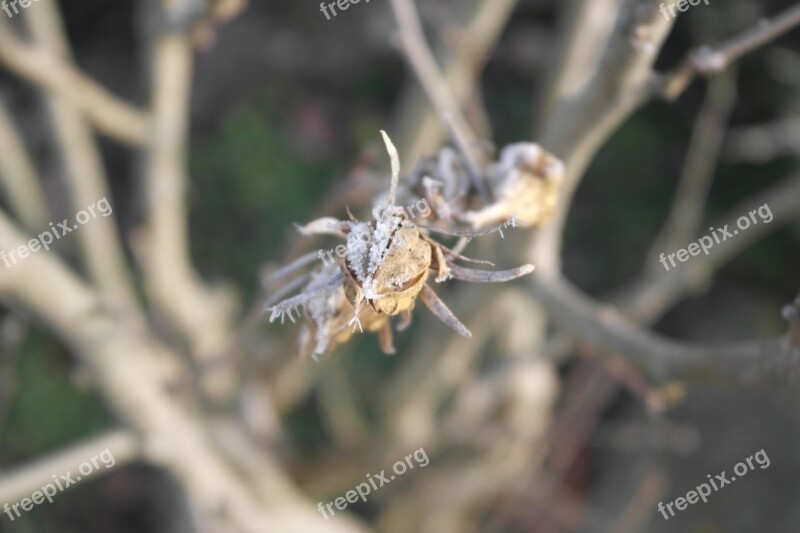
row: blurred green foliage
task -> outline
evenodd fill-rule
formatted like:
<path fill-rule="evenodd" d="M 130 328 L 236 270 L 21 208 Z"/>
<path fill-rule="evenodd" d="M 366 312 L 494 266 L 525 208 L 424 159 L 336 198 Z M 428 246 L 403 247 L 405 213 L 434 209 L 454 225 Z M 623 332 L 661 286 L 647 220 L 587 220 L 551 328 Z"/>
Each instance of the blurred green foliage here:
<path fill-rule="evenodd" d="M 110 418 L 96 395 L 78 390 L 69 380 L 72 363 L 68 355 L 43 332 L 34 329 L 16 354 L 16 392 L 0 432 L 0 468 L 52 451 L 101 430 L 110 423 Z"/>
<path fill-rule="evenodd" d="M 307 219 L 327 191 L 333 178 L 337 175 L 336 169 L 309 161 L 295 151 L 286 136 L 280 112 L 281 101 L 276 97 L 264 97 L 259 101 L 244 103 L 226 116 L 218 130 L 211 138 L 198 141 L 192 149 L 190 166 L 192 177 L 191 209 L 192 247 L 195 262 L 204 274 L 233 280 L 248 293 L 256 288 L 258 267 L 268 259 L 277 260 L 285 237 L 293 222 L 300 223 Z"/>

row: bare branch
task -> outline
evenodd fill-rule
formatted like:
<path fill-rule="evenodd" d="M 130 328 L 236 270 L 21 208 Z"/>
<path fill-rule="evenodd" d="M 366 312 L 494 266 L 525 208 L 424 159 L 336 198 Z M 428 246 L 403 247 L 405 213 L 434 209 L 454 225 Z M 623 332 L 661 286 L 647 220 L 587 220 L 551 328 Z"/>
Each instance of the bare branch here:
<path fill-rule="evenodd" d="M 136 434 L 126 429 L 117 429 L 95 437 L 51 455 L 37 460 L 33 463 L 21 466 L 10 472 L 4 472 L 0 478 L 0 501 L 7 502 L 17 501 L 30 495 L 53 481 L 53 475 L 65 474 L 70 471 L 75 472 L 82 463 L 87 462 L 107 449 L 111 452 L 116 468 L 137 459 L 141 456 L 141 444 Z"/>
<path fill-rule="evenodd" d="M 542 117 L 539 117 L 540 124 L 546 124 L 550 113 L 554 111 L 556 104 L 565 102 L 580 94 L 595 74 L 604 49 L 610 37 L 623 0 L 578 0 L 559 4 L 559 8 L 563 9 L 564 22 L 557 48 L 559 52 L 555 54 L 551 84 L 543 98 Z"/>
<path fill-rule="evenodd" d="M 107 92 L 104 88 L 69 64 L 43 48 L 26 44 L 16 37 L 6 21 L 0 19 L 0 62 L 13 73 L 47 91 L 60 94 L 84 114 L 102 132 L 119 141 L 136 146 L 144 144 L 148 131 L 147 118 L 138 110 Z"/>
<path fill-rule="evenodd" d="M 790 346 L 786 338 L 712 346 L 695 345 L 671 340 L 639 328 L 611 307 L 595 304 L 559 276 L 536 281 L 533 285 L 534 292 L 551 313 L 554 318 L 573 331 L 580 332 L 580 337 L 588 342 L 597 344 L 621 355 L 641 368 L 656 381 L 689 378 L 748 385 L 761 384 L 789 384 L 795 387 L 800 386 L 800 348 Z"/>
<path fill-rule="evenodd" d="M 138 251 L 145 275 L 147 292 L 153 305 L 166 316 L 173 327 L 189 341 L 193 355 L 203 361 L 220 353 L 229 338 L 229 319 L 234 307 L 233 296 L 223 289 L 213 290 L 203 286 L 190 261 L 187 198 L 188 177 L 186 171 L 187 133 L 189 122 L 189 106 L 193 65 L 191 45 L 187 34 L 165 28 L 156 35 L 152 51 L 153 78 L 152 100 L 153 130 L 147 146 L 148 150 L 144 176 L 146 195 L 146 228 Z M 164 18 L 180 15 L 184 2 L 164 1 Z M 216 389 L 219 394 L 233 386 L 232 376 L 220 373 Z"/>
<path fill-rule="evenodd" d="M 88 124 L 70 100 L 58 91 L 46 93 L 48 107 L 52 116 L 61 155 L 67 168 L 67 175 L 71 198 L 71 205 L 75 213 L 105 198 L 111 198 L 100 153 Z M 116 303 L 127 316 L 141 324 L 144 322 L 127 265 L 115 222 L 117 217 L 111 215 L 98 218 L 83 227 L 77 236 L 80 241 L 84 260 L 91 279 Z M 53 0 L 40 0 L 35 10 L 26 10 L 25 19 L 35 40 L 54 57 L 58 57 L 65 61 L 69 61 L 70 51 L 58 9 Z"/>
<path fill-rule="evenodd" d="M 474 187 L 484 198 L 489 198 L 481 178 L 478 165 L 471 149 L 476 138 L 466 121 L 444 78 L 426 41 L 417 11 L 412 0 L 391 0 L 391 5 L 399 26 L 400 37 L 406 57 L 441 119 L 450 124 L 456 144 L 461 147 L 470 168 Z"/>
<path fill-rule="evenodd" d="M 715 49 L 708 46 L 704 46 L 692 51 L 679 67 L 672 72 L 657 80 L 653 88 L 655 94 L 659 94 L 669 100 L 673 100 L 682 94 L 691 82 L 698 76 L 706 76 L 720 72 L 745 55 L 780 37 L 800 25 L 800 5 L 796 5 L 770 19 L 759 21 L 758 25 L 742 34 L 727 41 Z"/>
<path fill-rule="evenodd" d="M 13 212 L 29 231 L 35 232 L 47 227 L 47 206 L 36 169 L 12 120 L 2 99 L 0 99 L 0 185 L 6 194 Z"/>
<path fill-rule="evenodd" d="M 516 6 L 518 0 L 480 0 L 470 3 L 469 10 L 462 25 L 457 28 L 456 42 L 449 46 L 442 46 L 436 55 L 441 61 L 443 75 L 447 85 L 451 90 L 457 105 L 464 107 L 472 96 L 476 97 L 476 82 L 488 56 Z M 412 161 L 420 160 L 433 146 L 438 146 L 442 141 L 444 131 L 441 118 L 430 112 L 429 101 L 420 89 L 418 83 L 408 84 L 397 114 L 397 122 L 401 124 L 400 149 Z M 478 135 L 488 134 L 479 130 Z"/>
<path fill-rule="evenodd" d="M 656 239 L 651 250 L 648 267 L 658 268 L 656 259 L 661 252 L 682 247 L 697 234 L 701 224 L 706 202 L 722 147 L 726 126 L 736 101 L 736 77 L 734 73 L 727 72 L 714 77 L 710 81 L 705 102 L 695 123 L 687 157 L 672 207 L 662 232 Z"/>
<path fill-rule="evenodd" d="M 560 246 L 563 229 L 571 200 L 587 166 L 596 152 L 609 136 L 645 99 L 652 69 L 659 51 L 672 25 L 658 11 L 659 2 L 655 0 L 626 0 L 617 18 L 617 23 L 597 69 L 582 91 L 574 96 L 564 95 L 557 101 L 541 136 L 540 144 L 563 160 L 566 168 L 565 179 L 555 216 L 541 231 L 534 243 L 534 261 L 541 270 L 556 271 L 560 268 Z"/>
<path fill-rule="evenodd" d="M 796 175 L 742 202 L 716 221 L 714 227 L 720 227 L 755 208 L 765 204 L 769 205 L 774 219 L 769 223 L 762 223 L 751 227 L 746 231 L 715 246 L 712 253 L 694 258 L 676 270 L 669 272 L 653 270 L 648 278 L 634 284 L 634 289 L 627 291 L 619 300 L 627 315 L 634 317 L 641 322 L 648 322 L 673 305 L 688 293 L 703 288 L 714 273 L 751 246 L 789 222 L 797 219 L 800 208 L 800 175 Z"/>
<path fill-rule="evenodd" d="M 120 321 L 104 306 L 100 295 L 84 284 L 53 255 L 40 253 L 27 257 L 25 268 L 9 268 L 0 279 L 0 300 L 32 312 L 50 329 L 59 335 L 93 373 L 98 387 L 112 409 L 124 422 L 141 435 L 144 453 L 149 461 L 163 466 L 186 488 L 190 501 L 196 505 L 202 522 L 215 530 L 254 533 L 277 530 L 292 533 L 304 533 L 319 527 L 319 517 L 308 502 L 291 489 L 291 484 L 279 468 L 271 468 L 270 491 L 261 492 L 246 482 L 244 474 L 217 450 L 205 426 L 168 391 L 164 361 L 174 360 L 178 357 L 147 334 Z M 0 211 L 0 249 L 14 249 L 26 239 Z M 347 519 L 323 525 L 330 531 L 351 532 L 360 529 Z"/>

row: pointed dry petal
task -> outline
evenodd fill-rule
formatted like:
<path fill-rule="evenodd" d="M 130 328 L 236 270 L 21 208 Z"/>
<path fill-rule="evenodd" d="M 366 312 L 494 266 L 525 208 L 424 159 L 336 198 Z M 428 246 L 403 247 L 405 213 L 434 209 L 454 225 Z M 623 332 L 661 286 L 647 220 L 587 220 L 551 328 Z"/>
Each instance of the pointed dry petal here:
<path fill-rule="evenodd" d="M 464 337 L 470 337 L 473 335 L 466 326 L 458 320 L 458 319 L 446 305 L 435 293 L 429 286 L 424 285 L 420 293 L 420 297 L 432 313 L 443 322 Z"/>
<path fill-rule="evenodd" d="M 263 284 L 265 287 L 269 286 L 305 266 L 312 263 L 319 258 L 318 252 L 311 252 L 297 259 L 291 263 L 268 275 L 264 280 Z"/>
<path fill-rule="evenodd" d="M 528 264 L 513 269 L 502 271 L 487 271 L 468 269 L 451 263 L 450 267 L 452 277 L 463 281 L 483 283 L 501 282 L 505 282 L 513 280 L 530 273 L 536 268 L 532 265 Z"/>
<path fill-rule="evenodd" d="M 431 226 L 425 226 L 419 225 L 418 227 L 422 230 L 449 236 L 467 238 L 471 238 L 489 235 L 500 231 L 502 226 L 497 226 L 497 227 L 485 230 L 471 230 L 467 229 L 463 230 L 457 230 L 442 228 Z"/>
<path fill-rule="evenodd" d="M 345 223 L 333 217 L 324 217 L 314 220 L 303 226 L 295 224 L 296 228 L 305 236 L 316 235 L 333 235 L 345 238 L 346 236 L 344 232 L 345 227 Z"/>
<path fill-rule="evenodd" d="M 383 129 L 381 132 L 382 136 L 391 160 L 391 173 L 392 171 L 391 184 L 389 198 L 389 205 L 395 205 L 396 191 L 399 179 L 400 167 L 399 155 L 396 148 L 387 134 Z"/>

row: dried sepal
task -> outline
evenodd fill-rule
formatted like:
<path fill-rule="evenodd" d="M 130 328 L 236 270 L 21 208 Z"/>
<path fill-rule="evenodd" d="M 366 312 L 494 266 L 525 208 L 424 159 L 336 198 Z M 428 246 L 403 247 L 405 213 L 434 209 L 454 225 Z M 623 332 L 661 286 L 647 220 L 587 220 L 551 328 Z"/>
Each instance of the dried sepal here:
<path fill-rule="evenodd" d="M 432 313 L 444 323 L 464 337 L 471 337 L 472 333 L 452 312 L 447 306 L 435 293 L 431 288 L 426 285 L 423 288 L 420 295 L 424 303 Z"/>
<path fill-rule="evenodd" d="M 453 264 L 450 267 L 451 276 L 455 279 L 463 281 L 478 283 L 498 283 L 511 281 L 533 272 L 535 268 L 533 265 L 527 264 L 516 268 L 503 271 L 488 271 L 469 269 Z"/>
<path fill-rule="evenodd" d="M 280 316 L 282 324 L 286 315 L 294 322 L 294 314 L 299 312 L 300 307 L 305 306 L 311 301 L 333 291 L 340 286 L 344 278 L 341 273 L 337 273 L 322 281 L 312 280 L 310 285 L 305 291 L 300 294 L 282 301 L 266 309 L 271 312 L 270 318 L 270 322 L 275 321 Z"/>
<path fill-rule="evenodd" d="M 315 220 L 303 226 L 299 225 L 295 225 L 298 231 L 305 236 L 318 235 L 331 235 L 344 238 L 345 236 L 343 223 L 337 219 L 330 217 L 324 217 Z"/>

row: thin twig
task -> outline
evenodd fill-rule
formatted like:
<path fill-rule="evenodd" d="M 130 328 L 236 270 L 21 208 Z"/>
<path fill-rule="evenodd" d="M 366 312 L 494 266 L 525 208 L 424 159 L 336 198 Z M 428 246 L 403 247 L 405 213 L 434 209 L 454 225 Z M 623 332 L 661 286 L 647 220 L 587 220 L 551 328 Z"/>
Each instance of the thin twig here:
<path fill-rule="evenodd" d="M 76 213 L 106 198 L 111 202 L 111 194 L 100 151 L 88 123 L 70 98 L 57 89 L 45 92 L 48 109 L 52 117 L 57 143 L 67 171 L 66 176 L 69 189 L 71 209 Z M 96 218 L 81 228 L 77 235 L 83 252 L 83 258 L 90 277 L 110 298 L 117 305 L 124 316 L 143 326 L 144 320 L 117 228 L 117 217 L 112 213 L 107 216 Z M 65 63 L 70 61 L 71 52 L 58 6 L 53 0 L 38 0 L 37 9 L 25 11 L 25 20 L 35 42 L 47 53 Z"/>
<path fill-rule="evenodd" d="M 490 53 L 517 4 L 518 0 L 481 0 L 468 3 L 463 23 L 457 24 L 455 42 L 442 45 L 435 55 L 440 61 L 442 73 L 457 105 L 465 107 L 470 99 L 480 100 L 476 83 Z M 411 161 L 418 161 L 434 146 L 438 146 L 442 141 L 444 132 L 441 118 L 431 112 L 428 98 L 417 82 L 413 81 L 407 85 L 402 102 L 396 113 L 396 122 L 401 124 L 398 146 L 401 152 Z M 481 136 L 487 136 L 488 121 L 482 120 L 485 127 L 477 132 Z"/>
<path fill-rule="evenodd" d="M 141 457 L 142 448 L 138 436 L 128 429 L 113 430 L 26 465 L 21 466 L 10 472 L 3 472 L 0 476 L 0 501 L 7 502 L 17 501 L 53 482 L 53 477 L 72 471 L 74 477 L 82 464 L 90 461 L 106 450 L 110 452 L 116 469 Z M 101 472 L 110 467 L 107 462 L 100 464 L 106 467 L 98 471 Z"/>
<path fill-rule="evenodd" d="M 556 319 L 574 331 L 579 331 L 582 338 L 592 343 L 597 344 L 623 356 L 657 381 L 692 378 L 746 385 L 763 384 L 784 384 L 796 387 L 800 386 L 800 348 L 789 346 L 785 338 L 715 345 L 698 345 L 672 340 L 638 327 L 613 308 L 597 304 L 559 276 L 532 282 L 533 291 Z"/>
<path fill-rule="evenodd" d="M 35 233 L 46 227 L 47 222 L 47 206 L 36 169 L 15 126 L 3 100 L 0 98 L 0 186 L 7 196 L 9 205 L 12 211 L 28 230 Z"/>
<path fill-rule="evenodd" d="M 114 96 L 96 82 L 65 61 L 41 47 L 32 46 L 24 43 L 15 35 L 7 22 L 0 19 L 0 61 L 7 69 L 44 90 L 62 95 L 83 113 L 102 132 L 117 140 L 135 146 L 144 145 L 148 132 L 148 121 L 146 116 L 139 110 Z"/>
<path fill-rule="evenodd" d="M 735 239 L 729 239 L 715 246 L 709 255 L 703 255 L 696 257 L 672 271 L 652 271 L 649 277 L 632 284 L 632 288 L 625 291 L 613 300 L 620 303 L 626 314 L 644 323 L 650 322 L 686 295 L 705 286 L 714 273 L 751 246 L 788 223 L 797 219 L 800 211 L 800 175 L 795 175 L 744 201 L 735 206 L 711 225 L 718 228 L 735 220 L 744 213 L 765 204 L 769 206 L 774 219 L 769 223 L 760 223 L 737 235 Z"/>
<path fill-rule="evenodd" d="M 196 273 L 190 258 L 187 196 L 188 178 L 186 167 L 187 142 L 193 61 L 189 36 L 185 33 L 163 29 L 152 37 L 152 90 L 151 99 L 153 127 L 147 148 L 147 160 L 144 170 L 146 228 L 140 252 L 148 292 L 152 303 L 167 319 L 170 326 L 187 340 L 199 366 L 204 366 L 207 358 L 213 358 L 224 349 L 230 337 L 229 315 L 234 311 L 232 297 L 224 288 L 216 291 L 205 286 Z M 163 0 L 164 8 L 163 16 L 169 19 L 187 9 L 184 1 Z M 231 390 L 233 378 L 220 372 L 218 391 Z"/>
<path fill-rule="evenodd" d="M 391 0 L 391 5 L 396 18 L 404 51 L 407 59 L 441 119 L 450 124 L 455 142 L 462 150 L 472 170 L 470 174 L 475 188 L 485 199 L 489 198 L 479 173 L 473 176 L 479 166 L 475 160 L 471 148 L 476 139 L 447 85 L 447 81 L 442 74 L 426 41 L 416 8 L 412 0 Z"/>
<path fill-rule="evenodd" d="M 660 268 L 657 262 L 658 255 L 666 250 L 672 250 L 686 245 L 700 230 L 705 204 L 710 190 L 723 142 L 726 127 L 736 101 L 736 73 L 726 72 L 711 78 L 704 104 L 695 123 L 683 171 L 671 209 L 661 233 L 655 240 L 645 269 Z"/>
<path fill-rule="evenodd" d="M 800 3 L 771 18 L 759 22 L 757 26 L 727 41 L 717 48 L 703 46 L 691 52 L 678 68 L 662 77 L 657 77 L 653 86 L 653 93 L 660 95 L 669 100 L 673 100 L 682 94 L 691 82 L 698 76 L 706 76 L 723 71 L 743 56 L 780 37 L 800 25 Z"/>
<path fill-rule="evenodd" d="M 659 52 L 673 24 L 659 13 L 657 0 L 626 0 L 614 19 L 618 21 L 607 44 L 603 32 L 598 32 L 596 45 L 604 50 L 598 65 L 582 90 L 574 95 L 567 93 L 559 94 L 540 137 L 540 144 L 564 161 L 566 172 L 557 208 L 551 221 L 542 228 L 534 240 L 532 248 L 534 263 L 543 271 L 556 271 L 560 269 L 560 251 L 563 232 L 572 199 L 586 169 L 597 152 L 619 125 L 645 102 L 651 73 Z"/>

